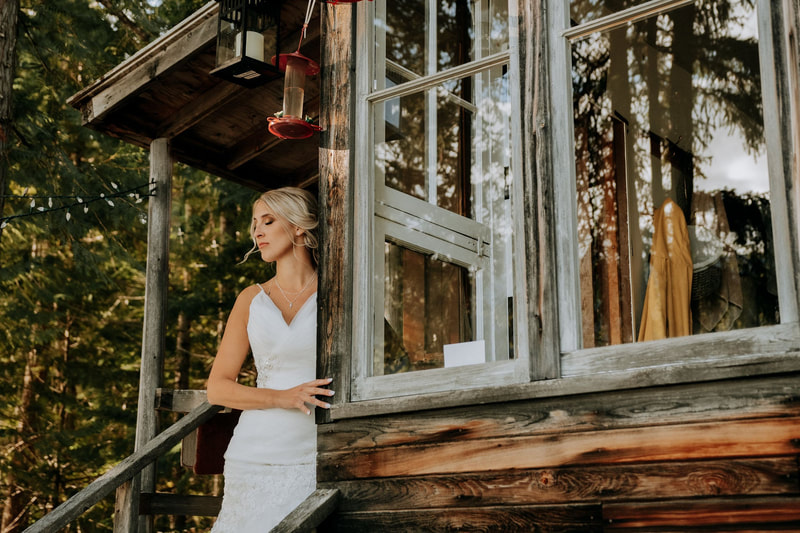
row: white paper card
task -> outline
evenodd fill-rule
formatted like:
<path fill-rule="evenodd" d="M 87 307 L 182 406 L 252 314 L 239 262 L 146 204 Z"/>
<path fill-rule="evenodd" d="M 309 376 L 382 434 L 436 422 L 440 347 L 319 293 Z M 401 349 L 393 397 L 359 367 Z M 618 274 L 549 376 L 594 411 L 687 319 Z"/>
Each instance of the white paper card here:
<path fill-rule="evenodd" d="M 444 364 L 446 368 L 453 367 L 484 363 L 486 361 L 485 344 L 484 340 L 478 340 L 476 341 L 444 345 Z"/>

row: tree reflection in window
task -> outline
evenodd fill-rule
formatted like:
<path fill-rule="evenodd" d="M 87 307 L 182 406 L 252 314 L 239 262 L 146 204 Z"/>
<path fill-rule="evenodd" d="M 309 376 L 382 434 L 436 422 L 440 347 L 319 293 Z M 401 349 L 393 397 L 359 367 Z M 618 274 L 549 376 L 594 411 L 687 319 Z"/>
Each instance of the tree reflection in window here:
<path fill-rule="evenodd" d="M 572 62 L 581 298 L 584 348 L 636 341 L 649 278 L 654 213 L 669 197 L 681 208 L 692 240 L 693 285 L 712 287 L 703 294 L 694 293 L 690 310 L 694 333 L 776 324 L 778 320 L 765 148 L 755 7 L 752 1 L 703 1 L 572 42 Z M 628 7 L 638 2 L 586 0 L 572 3 L 572 17 L 580 22 Z M 704 257 L 709 250 L 719 250 L 719 256 Z"/>

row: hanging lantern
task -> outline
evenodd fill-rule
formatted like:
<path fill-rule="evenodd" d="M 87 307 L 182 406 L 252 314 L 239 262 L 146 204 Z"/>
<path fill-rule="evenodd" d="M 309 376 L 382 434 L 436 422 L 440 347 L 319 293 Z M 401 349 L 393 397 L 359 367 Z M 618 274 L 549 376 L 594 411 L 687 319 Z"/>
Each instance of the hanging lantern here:
<path fill-rule="evenodd" d="M 281 2 L 276 0 L 217 0 L 220 5 L 219 9 L 215 68 L 210 74 L 247 87 L 255 87 L 276 78 L 280 75 L 278 68 L 264 60 L 279 52 L 280 18 Z"/>
<path fill-rule="evenodd" d="M 303 139 L 311 136 L 314 131 L 320 131 L 320 127 L 311 123 L 304 118 L 303 111 L 304 89 L 306 76 L 319 74 L 320 66 L 315 62 L 297 51 L 289 54 L 281 54 L 272 58 L 273 63 L 277 64 L 281 71 L 285 71 L 283 109 L 278 115 L 268 118 L 270 132 L 283 139 Z"/>

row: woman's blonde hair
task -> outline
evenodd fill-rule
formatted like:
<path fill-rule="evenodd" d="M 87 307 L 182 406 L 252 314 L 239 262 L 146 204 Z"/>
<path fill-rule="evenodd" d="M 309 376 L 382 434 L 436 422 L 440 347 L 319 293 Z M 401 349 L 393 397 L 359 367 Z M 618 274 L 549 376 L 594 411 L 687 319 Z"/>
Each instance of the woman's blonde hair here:
<path fill-rule="evenodd" d="M 317 229 L 318 225 L 317 212 L 317 200 L 309 191 L 295 187 L 284 187 L 264 192 L 253 204 L 253 211 L 258 202 L 263 202 L 276 216 L 292 239 L 294 245 L 308 247 L 314 265 L 318 265 L 318 242 Z M 287 224 L 304 230 L 304 240 L 302 244 L 294 242 L 293 232 Z M 243 260 L 244 261 L 252 254 L 259 251 L 254 234 L 255 224 L 250 225 L 250 235 L 254 244 L 253 248 L 247 252 Z"/>

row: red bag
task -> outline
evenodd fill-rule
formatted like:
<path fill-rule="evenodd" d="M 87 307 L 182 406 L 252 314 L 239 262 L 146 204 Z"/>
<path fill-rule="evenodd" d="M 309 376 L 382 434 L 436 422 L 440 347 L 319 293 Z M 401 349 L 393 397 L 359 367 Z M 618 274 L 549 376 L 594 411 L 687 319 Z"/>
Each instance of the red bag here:
<path fill-rule="evenodd" d="M 218 413 L 208 421 L 198 427 L 197 434 L 195 460 L 192 466 L 194 473 L 201 475 L 223 473 L 224 461 L 224 455 L 239 419 L 241 413 L 240 409 L 225 413 Z"/>

